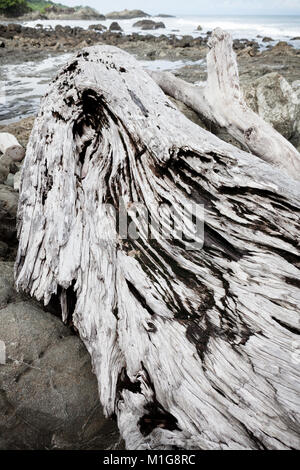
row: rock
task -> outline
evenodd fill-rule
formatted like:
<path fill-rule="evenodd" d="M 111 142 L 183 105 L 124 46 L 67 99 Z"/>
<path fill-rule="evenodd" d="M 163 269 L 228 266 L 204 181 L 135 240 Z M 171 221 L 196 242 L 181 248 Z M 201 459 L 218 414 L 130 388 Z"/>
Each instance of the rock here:
<path fill-rule="evenodd" d="M 271 50 L 270 52 L 274 55 L 294 55 L 295 53 L 295 51 L 293 47 L 289 45 L 286 41 L 279 41 Z"/>
<path fill-rule="evenodd" d="M 154 30 L 162 28 L 165 28 L 165 26 L 163 22 L 156 22 L 152 20 L 140 20 L 133 24 L 133 27 L 137 27 L 143 30 Z"/>
<path fill-rule="evenodd" d="M 10 170 L 10 163 L 12 162 L 3 155 L 1 155 L 0 158 L 0 184 L 5 182 L 9 174 Z"/>
<path fill-rule="evenodd" d="M 88 47 L 89 44 L 88 44 L 87 40 L 83 40 L 85 41 L 81 41 L 77 46 L 78 49 L 82 49 L 86 47 Z"/>
<path fill-rule="evenodd" d="M 195 29 L 198 31 L 202 31 L 203 29 L 201 25 L 197 25 L 199 26 Z"/>
<path fill-rule="evenodd" d="M 271 72 L 257 79 L 252 84 L 244 86 L 244 96 L 249 106 L 286 138 L 289 139 L 294 135 L 296 126 L 299 119 L 299 101 L 295 92 L 283 76 L 276 72 Z"/>
<path fill-rule="evenodd" d="M 0 41 L 0 48 L 4 48 L 5 46 L 5 42 L 4 41 Z"/>
<path fill-rule="evenodd" d="M 292 88 L 294 92 L 296 97 L 296 101 L 298 109 L 298 114 L 297 119 L 295 125 L 295 131 L 291 141 L 300 152 L 300 80 L 297 80 L 292 83 Z"/>
<path fill-rule="evenodd" d="M 247 56 L 254 57 L 257 53 L 258 51 L 256 47 L 248 46 L 244 48 L 243 48 L 240 50 L 238 50 L 237 55 L 240 57 L 249 57 Z"/>
<path fill-rule="evenodd" d="M 167 14 L 159 14 L 157 15 L 156 16 L 156 17 L 161 18 L 175 18 L 175 16 Z"/>
<path fill-rule="evenodd" d="M 15 293 L 13 277 L 13 263 L 0 261 L 0 339 L 6 345 L 6 363 L 0 366 L 0 449 L 100 449 L 115 448 L 119 446 L 119 435 L 117 427 L 113 421 L 105 419 L 99 402 L 96 378 L 92 372 L 89 355 L 80 339 L 56 317 L 48 312 L 36 302 L 28 299 L 23 295 Z"/>
<path fill-rule="evenodd" d="M 130 19 L 143 17 L 148 17 L 152 16 L 148 14 L 141 10 L 130 10 L 126 9 L 122 11 L 116 11 L 106 14 L 106 18 L 109 19 Z"/>
<path fill-rule="evenodd" d="M 296 36 L 296 37 L 291 38 L 291 40 L 300 40 L 300 36 Z"/>
<path fill-rule="evenodd" d="M 12 241 L 13 242 L 15 241 L 16 231 L 16 215 L 18 203 L 18 193 L 16 192 L 10 187 L 4 184 L 0 184 L 0 240 L 6 242 Z"/>
<path fill-rule="evenodd" d="M 13 23 L 11 23 L 7 25 L 7 31 L 20 34 L 22 30 L 22 26 L 19 24 Z"/>
<path fill-rule="evenodd" d="M 110 24 L 109 31 L 123 31 L 119 24 L 117 22 L 113 22 Z"/>
<path fill-rule="evenodd" d="M 101 14 L 96 10 L 90 7 L 70 8 L 71 7 L 58 8 L 55 4 L 46 8 L 44 15 L 45 19 L 58 20 L 89 20 L 94 19 L 105 20 L 105 16 Z"/>
<path fill-rule="evenodd" d="M 28 141 L 32 128 L 35 117 L 34 116 L 30 116 L 30 117 L 25 118 L 16 122 L 9 124 L 5 126 L 0 126 L 0 132 L 7 132 L 13 134 L 18 140 L 23 147 L 26 148 Z"/>
<path fill-rule="evenodd" d="M 193 41 L 193 37 L 189 35 L 184 35 L 175 45 L 175 47 L 181 47 L 186 48 L 191 46 L 191 42 Z"/>
<path fill-rule="evenodd" d="M 262 40 L 262 42 L 270 42 L 274 41 L 272 38 L 268 37 L 264 37 Z"/>
<path fill-rule="evenodd" d="M 6 184 L 11 187 L 14 188 L 14 175 L 11 173 L 9 173 L 6 180 L 5 184 Z"/>
<path fill-rule="evenodd" d="M 88 29 L 90 30 L 101 31 L 107 30 L 107 27 L 99 23 L 100 24 L 95 24 L 89 25 Z"/>
<path fill-rule="evenodd" d="M 100 20 L 104 20 L 107 18 L 106 17 L 93 8 L 89 7 L 85 6 L 87 7 L 82 7 L 78 9 L 77 9 L 72 18 L 77 19 L 87 20 L 96 18 Z"/>
<path fill-rule="evenodd" d="M 0 258 L 4 258 L 6 255 L 8 250 L 8 246 L 5 242 L 1 241 L 0 242 Z"/>
<path fill-rule="evenodd" d="M 20 189 L 20 183 L 21 175 L 21 171 L 17 172 L 13 177 L 13 187 L 15 191 L 19 191 Z"/>

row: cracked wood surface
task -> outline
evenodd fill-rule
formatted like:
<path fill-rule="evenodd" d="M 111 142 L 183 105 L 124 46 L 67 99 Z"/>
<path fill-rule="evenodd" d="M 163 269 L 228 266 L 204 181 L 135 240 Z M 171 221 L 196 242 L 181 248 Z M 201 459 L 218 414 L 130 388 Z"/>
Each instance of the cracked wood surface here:
<path fill-rule="evenodd" d="M 284 171 L 291 177 L 300 180 L 300 155 L 296 148 L 269 124 L 249 108 L 245 101 L 240 87 L 238 69 L 235 53 L 232 46 L 232 39 L 230 34 L 217 27 L 213 32 L 208 44 L 210 48 L 207 58 L 207 82 L 201 86 L 190 84 L 168 72 L 152 71 L 148 72 L 165 93 L 184 103 L 207 121 L 227 130 L 229 134 L 242 144 L 245 149 Z"/>
<path fill-rule="evenodd" d="M 132 56 L 112 46 L 95 46 L 78 53 L 52 82 L 43 101 L 28 144 L 22 177 L 18 218 L 19 249 L 15 267 L 16 286 L 47 303 L 55 295 L 60 295 L 63 319 L 72 318 L 91 356 L 105 413 L 116 417 L 128 449 L 280 449 L 299 448 L 299 363 L 292 358 L 299 343 L 299 232 L 300 184 L 265 162 L 226 143 L 191 122 L 180 113 Z M 155 221 L 163 220 L 163 209 L 168 203 L 180 216 L 190 202 L 205 205 L 205 241 L 202 250 L 187 250 L 179 240 L 148 239 L 138 217 L 135 222 L 141 230 L 140 239 L 121 239 L 117 234 L 113 216 L 102 203 L 118 207 L 122 197 L 129 214 L 132 202 L 143 203 Z"/>

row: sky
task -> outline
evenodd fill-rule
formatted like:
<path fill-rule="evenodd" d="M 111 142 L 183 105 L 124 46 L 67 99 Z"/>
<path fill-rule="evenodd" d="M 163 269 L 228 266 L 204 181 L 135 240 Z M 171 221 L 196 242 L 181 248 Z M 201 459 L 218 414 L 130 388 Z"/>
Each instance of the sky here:
<path fill-rule="evenodd" d="M 203 0 L 152 0 L 151 2 L 144 0 L 103 0 L 99 1 L 95 0 L 58 0 L 62 3 L 70 6 L 74 6 L 79 4 L 86 5 L 96 8 L 101 13 L 107 13 L 111 11 L 117 11 L 125 9 L 140 9 L 150 14 L 166 13 L 177 15 L 183 14 L 190 15 L 194 14 L 197 15 L 240 15 L 245 14 L 260 15 L 277 15 L 300 15 L 300 0 L 215 0 L 211 1 Z"/>

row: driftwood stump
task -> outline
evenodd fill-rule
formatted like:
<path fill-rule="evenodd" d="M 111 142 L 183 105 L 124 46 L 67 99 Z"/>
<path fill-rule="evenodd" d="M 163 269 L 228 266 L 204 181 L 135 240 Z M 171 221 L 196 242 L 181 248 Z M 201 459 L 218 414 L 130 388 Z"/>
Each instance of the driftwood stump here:
<path fill-rule="evenodd" d="M 299 333 L 299 233 L 300 185 L 271 165 L 220 140 L 191 122 L 180 113 L 151 78 L 130 55 L 114 47 L 98 46 L 83 50 L 56 76 L 43 100 L 27 149 L 22 177 L 18 218 L 19 249 L 15 269 L 17 286 L 46 303 L 55 295 L 59 295 L 64 319 L 72 318 L 91 356 L 105 413 L 116 418 L 129 449 L 280 449 L 299 448 Z M 167 220 L 168 207 L 179 220 L 191 204 L 204 205 L 204 245 L 193 249 L 179 238 L 148 237 L 143 219 L 131 212 L 136 202 L 146 209 L 154 224 Z M 139 237 L 126 238 L 119 232 L 112 208 L 127 213 L 131 226 L 140 229 Z"/>
<path fill-rule="evenodd" d="M 256 155 L 287 173 L 292 178 L 300 180 L 300 155 L 296 148 L 269 124 L 260 117 L 247 106 L 240 88 L 237 62 L 235 53 L 232 46 L 232 38 L 229 33 L 218 28 L 213 33 L 208 43 L 210 50 L 207 56 L 207 82 L 199 86 L 188 83 L 176 77 L 170 72 L 149 71 L 150 75 L 163 90 L 167 94 L 184 103 L 196 112 L 207 122 L 215 124 L 219 128 L 224 129 L 233 137 L 242 144 L 244 149 Z"/>

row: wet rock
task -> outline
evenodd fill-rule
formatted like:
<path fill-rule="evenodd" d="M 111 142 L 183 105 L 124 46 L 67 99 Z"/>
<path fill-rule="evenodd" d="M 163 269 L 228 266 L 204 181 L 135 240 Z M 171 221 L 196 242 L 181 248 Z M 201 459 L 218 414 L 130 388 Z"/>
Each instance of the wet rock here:
<path fill-rule="evenodd" d="M 116 22 L 112 22 L 109 28 L 110 31 L 123 31 L 120 25 Z"/>
<path fill-rule="evenodd" d="M 159 14 L 157 15 L 156 16 L 156 17 L 163 18 L 175 18 L 175 16 L 167 14 Z"/>
<path fill-rule="evenodd" d="M 0 449 L 100 449 L 115 448 L 119 446 L 119 435 L 116 424 L 112 421 L 105 419 L 99 401 L 96 379 L 91 369 L 90 357 L 83 344 L 61 320 L 48 312 L 36 302 L 28 299 L 22 294 L 16 293 L 13 280 L 13 263 L 0 261 L 0 340 L 6 345 L 6 363 L 0 365 Z"/>
<path fill-rule="evenodd" d="M 107 30 L 107 27 L 99 23 L 100 24 L 95 24 L 89 25 L 88 29 L 90 30 L 101 31 Z"/>
<path fill-rule="evenodd" d="M 16 216 L 18 201 L 18 193 L 16 192 L 10 187 L 4 184 L 0 184 L 0 240 L 6 242 L 12 241 L 13 242 L 15 241 L 16 231 Z"/>
<path fill-rule="evenodd" d="M 273 72 L 265 75 L 257 79 L 252 83 L 244 87 L 244 95 L 248 105 L 266 121 L 270 123 L 273 127 L 287 139 L 291 139 L 295 132 L 299 119 L 299 101 L 295 92 L 285 78 L 278 73 Z"/>
<path fill-rule="evenodd" d="M 7 25 L 7 31 L 15 33 L 21 33 L 22 29 L 22 26 L 19 24 L 11 23 Z"/>
<path fill-rule="evenodd" d="M 9 173 L 5 182 L 5 184 L 13 188 L 14 188 L 14 175 L 11 173 Z"/>
<path fill-rule="evenodd" d="M 158 29 L 165 28 L 165 26 L 163 22 L 156 22 L 152 20 L 142 20 L 133 24 L 133 27 L 136 27 L 141 29 L 142 30 L 154 30 Z"/>
<path fill-rule="evenodd" d="M 203 29 L 201 25 L 197 25 L 199 26 L 195 29 L 198 31 L 202 31 Z"/>
<path fill-rule="evenodd" d="M 193 41 L 193 37 L 188 35 L 186 35 L 181 38 L 183 39 L 178 40 L 175 45 L 175 47 L 180 47 L 184 48 L 191 47 Z"/>
<path fill-rule="evenodd" d="M 271 50 L 270 52 L 274 55 L 294 55 L 295 53 L 295 51 L 292 46 L 290 46 L 287 42 L 283 41 L 279 41 Z"/>
<path fill-rule="evenodd" d="M 5 258 L 6 255 L 8 251 L 8 246 L 5 242 L 1 241 L 0 242 L 0 257 L 1 259 Z"/>
<path fill-rule="evenodd" d="M 0 183 L 4 183 L 6 180 L 9 174 L 10 170 L 10 160 L 9 160 L 2 155 L 0 157 Z"/>
<path fill-rule="evenodd" d="M 239 57 L 253 57 L 257 55 L 258 51 L 258 50 L 256 47 L 248 46 L 244 48 L 241 48 L 243 49 L 237 51 L 238 58 Z"/>
<path fill-rule="evenodd" d="M 270 42 L 274 41 L 272 38 L 268 37 L 264 37 L 262 40 L 262 42 Z"/>
<path fill-rule="evenodd" d="M 5 42 L 4 41 L 0 41 L 0 48 L 4 48 L 5 46 Z"/>

